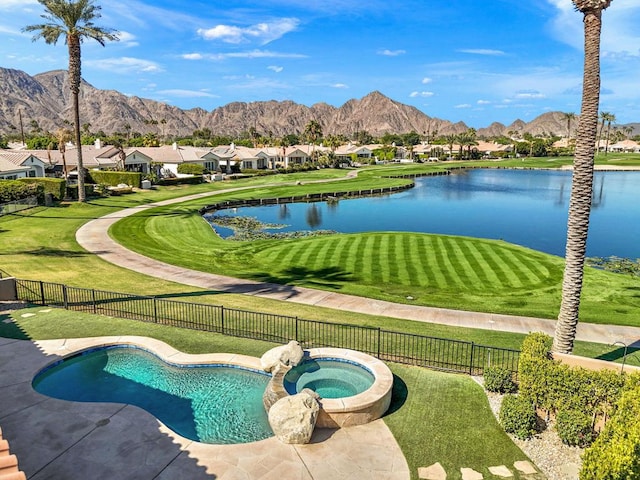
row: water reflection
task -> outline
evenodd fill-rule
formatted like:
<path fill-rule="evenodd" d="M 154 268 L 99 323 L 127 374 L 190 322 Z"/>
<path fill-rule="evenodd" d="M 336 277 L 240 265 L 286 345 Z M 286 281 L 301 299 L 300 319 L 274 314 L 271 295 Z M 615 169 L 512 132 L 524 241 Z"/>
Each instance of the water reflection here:
<path fill-rule="evenodd" d="M 306 213 L 306 222 L 308 226 L 312 229 L 316 229 L 318 227 L 322 224 L 322 215 L 321 211 L 316 203 L 310 203 L 308 207 Z"/>

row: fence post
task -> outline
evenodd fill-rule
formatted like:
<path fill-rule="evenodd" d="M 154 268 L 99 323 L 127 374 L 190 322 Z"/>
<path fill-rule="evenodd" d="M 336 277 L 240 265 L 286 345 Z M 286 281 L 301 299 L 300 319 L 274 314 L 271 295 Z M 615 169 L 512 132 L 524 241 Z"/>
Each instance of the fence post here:
<path fill-rule="evenodd" d="M 44 285 L 42 281 L 39 281 L 40 285 L 41 301 L 41 305 L 45 306 L 45 300 Z"/>
<path fill-rule="evenodd" d="M 67 288 L 65 284 L 63 284 L 62 287 L 63 295 L 63 299 L 64 309 L 68 310 L 68 297 Z"/>
<path fill-rule="evenodd" d="M 221 332 L 224 336 L 225 332 L 225 311 L 224 306 L 222 306 L 220 307 L 221 315 Z"/>
<path fill-rule="evenodd" d="M 381 328 L 379 327 L 376 329 L 378 330 L 377 347 L 377 358 L 380 359 L 381 341 Z"/>
<path fill-rule="evenodd" d="M 154 323 L 158 324 L 157 306 L 156 302 L 156 298 L 154 295 L 153 300 L 153 313 Z"/>
<path fill-rule="evenodd" d="M 299 325 L 298 318 L 296 315 L 295 320 L 295 340 L 298 341 L 299 337 Z"/>
<path fill-rule="evenodd" d="M 93 309 L 93 313 L 96 314 L 97 312 L 97 307 L 96 300 L 95 289 L 92 289 L 92 295 Z"/>
<path fill-rule="evenodd" d="M 469 374 L 472 375 L 473 375 L 473 366 L 474 356 L 475 344 L 473 341 L 471 344 L 471 354 L 469 370 Z"/>

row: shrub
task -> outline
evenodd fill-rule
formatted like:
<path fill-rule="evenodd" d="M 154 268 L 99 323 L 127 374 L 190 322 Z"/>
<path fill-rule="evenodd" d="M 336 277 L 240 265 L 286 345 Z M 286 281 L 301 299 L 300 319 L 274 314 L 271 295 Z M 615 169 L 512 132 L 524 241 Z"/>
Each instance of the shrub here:
<path fill-rule="evenodd" d="M 139 172 L 106 171 L 105 171 L 92 170 L 88 172 L 87 183 L 102 184 L 112 186 L 116 186 L 120 184 L 124 184 L 139 188 L 141 185 L 141 180 L 142 174 Z"/>
<path fill-rule="evenodd" d="M 195 177 L 171 178 L 164 178 L 157 181 L 158 185 L 162 185 L 167 186 L 171 185 L 188 184 L 200 184 L 204 182 L 204 178 L 201 176 L 193 176 Z"/>
<path fill-rule="evenodd" d="M 501 393 L 501 394 L 508 393 L 513 393 L 517 391 L 517 386 L 513 379 L 512 373 L 510 370 L 500 367 L 488 367 L 484 372 L 484 386 L 487 391 Z"/>
<path fill-rule="evenodd" d="M 188 163 L 184 163 L 177 166 L 177 173 L 183 174 L 194 175 L 202 175 L 204 172 L 204 166 L 198 164 Z"/>
<path fill-rule="evenodd" d="M 556 418 L 556 430 L 563 443 L 572 446 L 577 446 L 583 448 L 592 444 L 596 435 L 593 429 L 593 416 L 584 411 L 578 410 L 567 409 L 559 411 Z"/>
<path fill-rule="evenodd" d="M 618 403 L 616 412 L 591 447 L 586 450 L 583 455 L 583 464 L 579 476 L 580 480 L 635 480 L 640 479 L 640 387 L 636 386 L 634 388 L 626 390 L 622 395 Z"/>
<path fill-rule="evenodd" d="M 37 177 L 32 177 L 28 178 L 20 178 L 18 181 L 29 184 L 41 185 L 43 196 L 49 192 L 55 200 L 62 200 L 65 195 L 66 183 L 65 179 Z"/>
<path fill-rule="evenodd" d="M 504 397 L 500 410 L 499 419 L 501 425 L 507 433 L 511 433 L 519 439 L 530 439 L 536 432 L 537 416 L 533 403 L 526 397 L 509 394 Z"/>
<path fill-rule="evenodd" d="M 29 197 L 29 196 L 38 195 L 38 186 L 24 183 L 17 180 L 0 180 L 0 203 L 4 203 Z M 40 191 L 43 189 L 40 186 Z"/>

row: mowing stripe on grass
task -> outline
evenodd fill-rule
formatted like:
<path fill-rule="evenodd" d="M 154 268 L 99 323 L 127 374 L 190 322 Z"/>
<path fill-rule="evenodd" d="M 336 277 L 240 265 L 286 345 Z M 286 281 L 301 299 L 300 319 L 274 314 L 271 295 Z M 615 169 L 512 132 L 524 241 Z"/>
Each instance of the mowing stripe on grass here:
<path fill-rule="evenodd" d="M 476 284 L 480 283 L 480 278 L 476 269 L 480 268 L 475 261 L 472 263 L 466 253 L 468 251 L 467 246 L 468 240 L 461 238 L 453 238 L 450 244 L 454 245 L 461 271 L 465 273 L 467 285 Z"/>
<path fill-rule="evenodd" d="M 498 277 L 497 273 L 490 262 L 491 258 L 491 255 L 485 252 L 478 243 L 471 243 L 469 246 L 469 251 L 477 261 L 480 267 L 480 270 L 486 280 L 480 288 L 483 290 L 492 290 L 498 288 L 502 288 L 502 284 Z"/>
<path fill-rule="evenodd" d="M 386 269 L 386 263 L 383 259 L 383 252 L 381 248 L 382 239 L 380 235 L 373 235 L 372 238 L 371 255 L 371 259 L 370 263 L 371 267 L 371 284 L 381 284 L 383 281 L 383 273 Z"/>
<path fill-rule="evenodd" d="M 464 283 L 461 280 L 452 264 L 449 253 L 449 239 L 441 237 L 437 239 L 438 253 L 438 261 L 441 272 L 446 281 L 446 285 L 448 289 L 461 289 L 465 287 Z"/>
<path fill-rule="evenodd" d="M 401 242 L 400 251 L 401 249 L 401 255 L 408 277 L 407 286 L 415 285 L 422 286 L 422 280 L 419 276 L 416 267 L 419 263 L 419 258 L 416 254 L 415 247 L 415 241 L 414 243 L 415 236 L 411 235 L 395 235 Z"/>

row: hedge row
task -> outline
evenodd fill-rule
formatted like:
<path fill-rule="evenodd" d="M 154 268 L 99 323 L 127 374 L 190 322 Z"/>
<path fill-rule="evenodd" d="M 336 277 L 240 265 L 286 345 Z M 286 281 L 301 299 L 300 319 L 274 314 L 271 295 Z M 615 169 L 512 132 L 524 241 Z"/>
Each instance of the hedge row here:
<path fill-rule="evenodd" d="M 201 176 L 195 176 L 193 177 L 171 178 L 165 178 L 158 180 L 157 184 L 160 185 L 166 186 L 184 184 L 189 184 L 191 185 L 196 184 L 200 184 L 204 182 L 204 178 Z"/>
<path fill-rule="evenodd" d="M 103 171 L 90 170 L 88 173 L 87 183 L 101 184 L 111 186 L 115 186 L 122 184 L 130 185 L 134 187 L 141 187 L 142 174 L 139 172 L 104 171 Z"/>
<path fill-rule="evenodd" d="M 61 201 L 65 195 L 66 182 L 64 179 L 39 177 L 30 177 L 28 178 L 20 178 L 18 181 L 32 185 L 40 185 L 42 188 L 42 195 L 51 194 L 55 200 Z M 42 202 L 42 198 L 39 197 L 39 201 Z"/>
<path fill-rule="evenodd" d="M 42 187 L 36 184 L 29 184 L 16 180 L 0 180 L 0 203 L 4 203 L 22 199 L 30 196 L 37 195 L 40 197 L 42 194 Z"/>
<path fill-rule="evenodd" d="M 640 387 L 636 386 L 625 389 L 618 403 L 616 412 L 591 447 L 585 451 L 582 458 L 583 464 L 579 476 L 580 480 L 636 480 L 640 478 Z"/>
<path fill-rule="evenodd" d="M 593 371 L 582 368 L 573 368 L 553 360 L 550 356 L 552 338 L 546 334 L 534 333 L 527 336 L 523 343 L 519 361 L 519 386 L 520 394 L 526 396 L 539 408 L 546 411 L 550 415 L 556 415 L 563 410 L 581 411 L 593 417 L 593 424 L 599 418 L 606 421 L 615 403 L 620 397 L 626 377 L 612 370 Z"/>
<path fill-rule="evenodd" d="M 177 172 L 181 174 L 194 175 L 202 175 L 205 169 L 203 165 L 190 163 L 184 163 L 177 166 Z"/>

